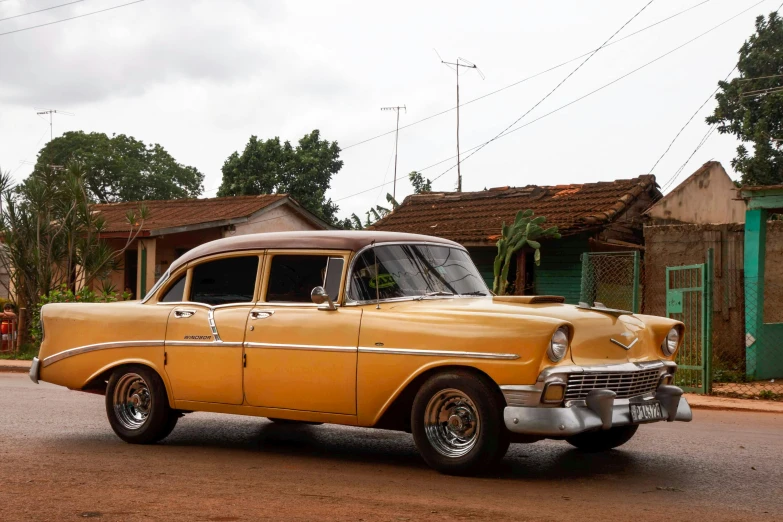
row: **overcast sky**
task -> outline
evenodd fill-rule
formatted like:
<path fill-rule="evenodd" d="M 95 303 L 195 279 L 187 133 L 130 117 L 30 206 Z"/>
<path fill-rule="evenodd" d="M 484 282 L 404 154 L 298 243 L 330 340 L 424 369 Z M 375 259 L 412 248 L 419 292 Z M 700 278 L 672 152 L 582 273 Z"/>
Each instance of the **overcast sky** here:
<path fill-rule="evenodd" d="M 344 167 L 334 180 L 329 194 L 341 207 L 340 215 L 363 214 L 392 190 L 392 185 L 347 197 L 392 179 L 394 133 L 355 147 L 351 145 L 394 128 L 394 113 L 380 111 L 381 106 L 406 105 L 400 125 L 455 107 L 455 75 L 436 56 L 453 61 L 459 56 L 478 64 L 486 78 L 469 69 L 460 78 L 461 102 L 474 99 L 597 48 L 650 0 L 464 2 L 460 1 L 375 2 L 311 1 L 149 0 L 99 14 L 13 34 L 4 33 L 124 4 L 131 0 L 86 0 L 36 14 L 0 21 L 0 167 L 21 180 L 30 173 L 38 151 L 49 138 L 49 124 L 36 114 L 36 108 L 54 108 L 76 114 L 54 116 L 54 136 L 70 130 L 124 133 L 165 147 L 179 162 L 197 167 L 205 176 L 205 196 L 213 196 L 221 182 L 221 166 L 228 155 L 243 148 L 252 133 L 264 139 L 276 136 L 294 142 L 315 127 L 343 148 Z M 749 8 L 746 12 L 690 44 L 605 89 L 490 144 L 462 164 L 464 191 L 509 185 L 577 183 L 628 178 L 649 172 L 672 138 L 735 65 L 740 46 L 753 33 L 755 17 L 776 10 L 778 0 L 656 0 L 616 36 L 616 40 L 692 6 L 698 7 L 598 52 L 556 92 L 516 125 L 524 125 L 647 63 Z M 583 61 L 579 60 L 461 108 L 461 143 L 463 152 L 492 138 L 526 112 Z M 455 111 L 400 131 L 398 177 L 455 155 Z M 709 130 L 703 119 L 715 105 L 710 100 L 653 171 L 662 185 L 674 175 Z M 737 144 L 734 139 L 714 133 L 688 164 L 680 180 L 711 158 L 721 162 L 733 178 L 737 177 L 729 165 Z M 0 19 L 74 1 L 70 0 L 1 0 Z M 435 180 L 434 190 L 454 190 L 456 169 Z M 454 165 L 452 159 L 423 171 L 432 180 Z M 397 183 L 398 201 L 413 191 L 406 179 Z"/>

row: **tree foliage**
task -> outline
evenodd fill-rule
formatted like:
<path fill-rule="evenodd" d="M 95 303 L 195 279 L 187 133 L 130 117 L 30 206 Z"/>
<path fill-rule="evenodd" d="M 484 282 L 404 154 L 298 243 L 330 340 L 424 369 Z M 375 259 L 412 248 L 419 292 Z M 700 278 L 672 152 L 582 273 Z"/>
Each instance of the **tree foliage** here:
<path fill-rule="evenodd" d="M 0 217 L 0 234 L 3 238 L 3 247 L 0 251 L 0 261 L 8 273 L 20 306 L 28 308 L 38 303 L 39 298 L 57 289 L 90 286 L 93 282 L 108 278 L 111 272 L 117 269 L 120 255 L 136 237 L 142 226 L 147 213 L 143 206 L 127 216 L 131 232 L 124 247 L 117 250 L 99 238 L 105 223 L 99 214 L 91 213 L 91 202 L 84 184 L 85 172 L 79 163 L 71 163 L 69 168 L 62 172 L 38 175 L 30 178 L 20 188 L 12 189 L 12 179 L 9 173 L 0 174 L 0 191 L 3 201 Z"/>
<path fill-rule="evenodd" d="M 535 252 L 534 257 L 537 266 L 540 262 L 540 243 L 536 240 L 546 238 L 559 239 L 561 236 L 556 225 L 545 229 L 541 225 L 546 221 L 546 217 L 540 216 L 533 218 L 533 211 L 528 209 L 517 213 L 514 223 L 510 226 L 502 223 L 501 236 L 497 243 L 498 253 L 494 261 L 493 270 L 494 274 L 493 291 L 496 295 L 504 295 L 508 286 L 508 274 L 514 254 L 525 246 L 533 248 Z"/>
<path fill-rule="evenodd" d="M 743 184 L 754 185 L 783 184 L 783 152 L 781 148 L 783 136 L 783 20 L 774 12 L 767 18 L 760 16 L 756 19 L 756 31 L 740 48 L 737 66 L 740 76 L 729 82 L 719 82 L 719 91 L 716 95 L 718 105 L 713 114 L 706 119 L 707 123 L 716 125 L 720 134 L 732 134 L 743 142 L 737 148 L 737 155 L 732 161 L 733 168 L 741 174 Z M 752 153 L 748 148 L 747 144 L 752 146 Z"/>
<path fill-rule="evenodd" d="M 328 223 L 342 227 L 351 226 L 351 219 L 340 221 L 336 216 L 339 207 L 325 197 L 333 176 L 337 174 L 343 165 L 343 161 L 339 159 L 340 149 L 337 143 L 321 139 L 317 129 L 301 138 L 295 148 L 289 141 L 281 142 L 279 137 L 266 140 L 261 140 L 252 135 L 242 153 L 233 152 L 222 166 L 223 180 L 217 196 L 230 196 L 286 193 L 310 211 Z"/>
<path fill-rule="evenodd" d="M 34 171 L 29 180 L 46 178 L 61 188 L 68 184 L 67 176 L 62 170 L 59 176 L 51 176 L 52 166 L 66 166 L 72 163 L 78 163 L 90 198 L 101 203 L 158 199 L 159 200 L 196 197 L 202 193 L 204 176 L 194 167 L 179 164 L 160 144 L 148 145 L 132 137 L 122 134 L 110 137 L 103 133 L 68 132 L 52 140 L 40 151 Z"/>
<path fill-rule="evenodd" d="M 414 189 L 415 194 L 429 193 L 432 189 L 432 181 L 424 177 L 421 173 L 416 171 L 409 172 L 409 179 Z"/>
<path fill-rule="evenodd" d="M 387 216 L 400 206 L 399 204 L 390 193 L 387 193 L 386 198 L 387 202 L 390 204 L 391 208 L 383 207 L 379 205 L 372 207 L 365 213 L 366 217 L 366 220 L 364 224 L 355 213 L 351 215 L 350 222 L 351 227 L 345 227 L 343 228 L 360 230 L 371 225 Z"/>

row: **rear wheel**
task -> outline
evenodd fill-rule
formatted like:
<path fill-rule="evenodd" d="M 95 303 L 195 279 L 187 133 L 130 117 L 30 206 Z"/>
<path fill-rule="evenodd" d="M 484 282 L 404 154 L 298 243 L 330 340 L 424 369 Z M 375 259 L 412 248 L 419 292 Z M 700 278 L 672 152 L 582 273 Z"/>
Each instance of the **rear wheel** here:
<path fill-rule="evenodd" d="M 639 425 L 628 425 L 615 427 L 608 430 L 601 430 L 582 433 L 566 439 L 567 442 L 583 451 L 590 452 L 595 452 L 606 451 L 621 446 L 630 440 L 634 435 L 638 429 Z"/>
<path fill-rule="evenodd" d="M 419 451 L 428 465 L 443 473 L 460 475 L 480 473 L 504 457 L 509 445 L 509 435 L 504 425 L 502 416 L 504 403 L 487 380 L 466 372 L 455 371 L 432 376 L 421 388 L 414 399 L 411 423 L 414 440 Z"/>
<path fill-rule="evenodd" d="M 108 383 L 105 400 L 107 415 L 113 431 L 123 440 L 129 443 L 148 444 L 157 442 L 169 435 L 176 425 L 179 415 L 169 407 L 165 386 L 159 375 L 150 368 L 138 364 L 117 369 L 112 375 Z"/>

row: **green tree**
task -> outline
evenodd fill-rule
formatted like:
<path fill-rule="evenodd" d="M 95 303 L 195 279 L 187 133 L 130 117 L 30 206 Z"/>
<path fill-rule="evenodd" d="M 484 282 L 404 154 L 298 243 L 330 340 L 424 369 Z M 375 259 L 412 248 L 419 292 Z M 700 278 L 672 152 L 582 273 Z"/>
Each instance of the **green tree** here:
<path fill-rule="evenodd" d="M 740 48 L 737 66 L 740 76 L 729 82 L 721 81 L 716 98 L 718 105 L 713 114 L 706 118 L 707 123 L 716 125 L 720 134 L 732 134 L 742 142 L 737 148 L 737 155 L 732 161 L 733 168 L 741 174 L 743 184 L 754 185 L 783 184 L 783 152 L 780 140 L 783 136 L 783 20 L 774 12 L 767 18 L 760 16 L 756 19 L 756 31 Z M 752 154 L 745 144 L 751 144 Z"/>
<path fill-rule="evenodd" d="M 525 246 L 533 248 L 535 252 L 534 257 L 537 266 L 540 262 L 540 243 L 536 240 L 550 237 L 558 240 L 561 236 L 556 225 L 545 229 L 540 226 L 546 221 L 546 217 L 540 216 L 533 218 L 533 210 L 518 211 L 513 225 L 508 226 L 503 222 L 501 232 L 501 237 L 497 243 L 498 253 L 494 261 L 493 269 L 494 275 L 493 292 L 498 295 L 505 295 L 508 284 L 508 274 L 514 254 Z"/>
<path fill-rule="evenodd" d="M 10 276 L 20 307 L 29 309 L 38 303 L 40 297 L 62 287 L 70 288 L 86 286 L 107 279 L 112 271 L 117 269 L 120 256 L 137 236 L 143 225 L 147 212 L 143 206 L 127 215 L 129 232 L 127 242 L 118 250 L 99 238 L 105 224 L 101 216 L 90 211 L 92 203 L 85 187 L 85 171 L 79 163 L 72 163 L 64 172 L 44 172 L 30 179 L 20 187 L 12 189 L 12 179 L 9 173 L 0 174 L 0 193 L 3 199 L 0 214 L 0 234 L 3 238 L 3 246 L 0 250 L 0 261 Z"/>
<path fill-rule="evenodd" d="M 344 164 L 339 158 L 340 150 L 338 143 L 320 139 L 320 131 L 316 129 L 300 139 L 295 148 L 289 141 L 281 142 L 279 137 L 261 141 L 255 136 L 251 136 L 242 153 L 233 152 L 222 166 L 223 180 L 217 196 L 230 196 L 284 193 L 288 194 L 307 209 L 327 222 L 340 227 L 351 226 L 351 219 L 339 220 L 336 216 L 339 207 L 325 197 L 333 176 L 337 174 Z"/>
<path fill-rule="evenodd" d="M 426 178 L 420 173 L 416 171 L 412 171 L 409 175 L 409 179 L 414 189 L 415 194 L 429 193 L 432 189 L 432 181 Z"/>
<path fill-rule="evenodd" d="M 121 134 L 110 137 L 103 133 L 67 132 L 52 140 L 40 151 L 34 171 L 29 180 L 46 178 L 61 188 L 68 184 L 67 177 L 63 170 L 58 176 L 51 176 L 54 166 L 66 166 L 71 163 L 78 163 L 89 195 L 93 201 L 103 203 L 157 199 L 173 199 L 199 196 L 203 190 L 203 175 L 196 168 L 179 164 L 160 144 L 148 145 L 132 137 Z"/>

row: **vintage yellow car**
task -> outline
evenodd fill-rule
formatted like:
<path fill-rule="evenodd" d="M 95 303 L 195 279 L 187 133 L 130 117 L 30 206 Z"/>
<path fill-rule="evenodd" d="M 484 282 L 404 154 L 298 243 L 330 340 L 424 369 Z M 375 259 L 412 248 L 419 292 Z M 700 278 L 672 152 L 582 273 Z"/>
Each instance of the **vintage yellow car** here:
<path fill-rule="evenodd" d="M 684 324 L 667 318 L 638 315 L 593 304 L 567 305 L 557 296 L 493 296 L 466 251 L 458 243 L 427 236 L 367 231 L 347 232 L 332 231 L 255 234 L 217 240 L 191 250 L 175 261 L 142 301 L 101 304 L 76 303 L 44 305 L 42 312 L 44 340 L 30 371 L 31 379 L 104 395 L 109 421 L 117 436 L 130 443 L 154 443 L 168 436 L 183 413 L 202 411 L 259 416 L 286 422 L 327 423 L 410 431 L 426 463 L 443 472 L 462 474 L 480 472 L 504 456 L 511 442 L 531 442 L 547 438 L 563 439 L 584 450 L 607 450 L 627 442 L 643 422 L 691 420 L 691 411 L 680 389 L 671 384 L 676 367 L 673 360 L 684 331 Z"/>

